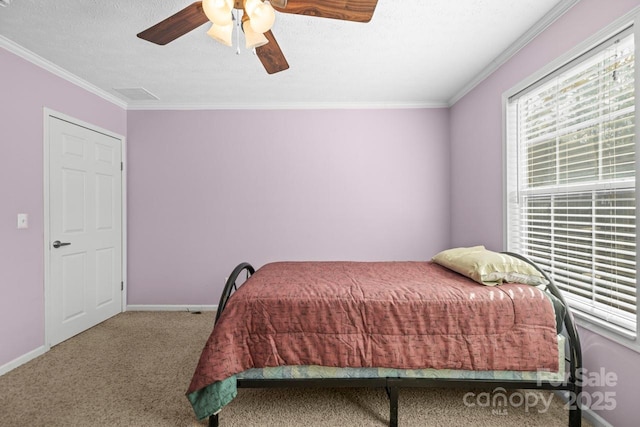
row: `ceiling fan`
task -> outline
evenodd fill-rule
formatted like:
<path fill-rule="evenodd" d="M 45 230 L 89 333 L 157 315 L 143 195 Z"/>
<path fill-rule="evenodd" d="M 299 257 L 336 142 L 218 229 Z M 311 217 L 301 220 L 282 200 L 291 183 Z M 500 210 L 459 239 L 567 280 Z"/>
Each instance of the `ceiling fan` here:
<path fill-rule="evenodd" d="M 237 19 L 238 13 L 233 16 L 234 9 L 242 12 L 242 25 L 248 48 L 254 48 L 258 57 L 268 73 L 271 74 L 286 70 L 289 66 L 280 48 L 271 31 L 271 26 L 275 18 L 274 11 L 357 22 L 369 22 L 373 16 L 378 0 L 272 0 L 271 2 L 262 0 L 205 0 L 196 2 L 136 35 L 140 38 L 161 45 L 165 45 L 209 21 L 213 24 L 208 33 L 211 37 L 231 47 L 231 35 L 233 27 L 232 19 Z"/>

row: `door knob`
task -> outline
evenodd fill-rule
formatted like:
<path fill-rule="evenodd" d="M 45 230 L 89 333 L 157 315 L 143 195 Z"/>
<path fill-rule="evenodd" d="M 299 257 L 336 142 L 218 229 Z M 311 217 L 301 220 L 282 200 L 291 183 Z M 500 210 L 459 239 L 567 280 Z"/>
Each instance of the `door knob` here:
<path fill-rule="evenodd" d="M 66 246 L 72 244 L 69 242 L 60 242 L 59 240 L 55 240 L 52 245 L 54 248 L 58 248 L 62 246 Z"/>

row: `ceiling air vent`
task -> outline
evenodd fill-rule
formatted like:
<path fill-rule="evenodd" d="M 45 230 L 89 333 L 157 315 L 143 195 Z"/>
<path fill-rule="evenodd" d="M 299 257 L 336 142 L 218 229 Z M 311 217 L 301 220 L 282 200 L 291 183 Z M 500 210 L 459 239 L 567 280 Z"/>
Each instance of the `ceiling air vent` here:
<path fill-rule="evenodd" d="M 114 88 L 114 90 L 122 95 L 129 100 L 136 101 L 158 100 L 160 99 L 143 88 Z"/>

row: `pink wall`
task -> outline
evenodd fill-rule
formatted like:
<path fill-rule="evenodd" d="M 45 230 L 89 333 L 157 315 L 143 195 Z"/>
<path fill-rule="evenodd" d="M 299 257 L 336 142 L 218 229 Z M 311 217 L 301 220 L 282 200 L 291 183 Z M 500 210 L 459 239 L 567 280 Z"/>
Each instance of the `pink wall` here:
<path fill-rule="evenodd" d="M 411 109 L 406 110 L 190 111 L 131 111 L 128 116 L 129 304 L 217 304 L 225 279 L 238 262 L 247 261 L 257 267 L 273 260 L 425 260 L 449 245 L 448 114 L 447 109 Z"/>
<path fill-rule="evenodd" d="M 43 128 L 44 106 L 123 135 L 126 131 L 126 111 L 0 48 L 0 141 L 2 148 L 0 152 L 0 366 L 44 345 L 44 305 L 43 285 L 44 277 L 43 232 Z M 17 230 L 17 213 L 27 213 L 29 217 L 29 229 Z"/>
<path fill-rule="evenodd" d="M 442 109 L 406 110 L 230 111 L 126 111 L 0 48 L 0 139 L 0 324 L 0 366 L 44 345 L 43 268 L 43 106 L 127 136 L 128 146 L 129 304 L 216 304 L 224 276 L 241 260 L 259 265 L 278 259 L 350 259 L 357 260 L 424 259 L 449 246 L 481 243 L 496 249 L 502 249 L 502 168 L 501 99 L 502 93 L 640 3 L 636 0 L 583 0 L 449 111 Z M 635 425 L 634 397 L 640 384 L 639 355 L 588 331 L 583 331 L 586 367 L 594 372 L 602 367 L 618 374 L 616 411 L 600 414 L 616 426 Z M 16 214 L 23 212 L 30 215 L 30 229 L 16 230 Z"/>
<path fill-rule="evenodd" d="M 257 266 L 276 259 L 426 259 L 449 244 L 448 110 L 248 111 L 128 112 L 0 48 L 0 65 L 5 78 L 0 80 L 0 140 L 3 144 L 0 159 L 0 276 L 0 367 L 44 345 L 43 107 L 49 108 L 128 137 L 129 304 L 216 304 L 225 277 L 238 261 L 249 260 Z M 24 231 L 16 229 L 16 213 L 29 213 L 30 228 Z"/>
<path fill-rule="evenodd" d="M 482 83 L 453 106 L 450 113 L 451 137 L 451 240 L 453 246 L 473 245 L 481 243 L 496 250 L 503 249 L 502 108 L 502 95 L 506 91 L 631 10 L 640 5 L 639 0 L 582 0 L 575 6 Z M 589 370 L 597 371 L 602 367 L 616 372 L 621 379 L 617 387 L 618 403 L 616 411 L 603 411 L 598 414 L 613 424 L 619 427 L 637 425 L 636 407 L 629 397 L 638 395 L 640 380 L 640 355 L 593 333 L 583 331 L 587 344 L 585 348 L 585 367 Z"/>

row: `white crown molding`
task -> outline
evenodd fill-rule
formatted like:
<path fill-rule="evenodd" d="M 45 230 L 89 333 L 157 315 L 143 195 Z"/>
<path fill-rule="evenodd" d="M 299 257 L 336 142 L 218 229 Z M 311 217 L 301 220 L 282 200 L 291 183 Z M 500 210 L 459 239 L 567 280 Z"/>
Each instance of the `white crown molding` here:
<path fill-rule="evenodd" d="M 640 12 L 640 6 L 636 6 L 624 15 L 620 17 L 566 52 L 522 80 L 517 84 L 504 92 L 503 96 L 507 99 L 512 96 L 523 90 L 538 80 L 543 78 L 557 69 L 595 47 L 604 41 L 612 37 L 621 31 L 626 27 L 633 25 L 635 21 L 638 21 Z"/>
<path fill-rule="evenodd" d="M 470 81 L 455 95 L 448 101 L 448 106 L 451 107 L 503 65 L 524 47 L 581 0 L 564 0 L 559 3 L 541 19 L 534 24 L 530 29 L 521 36 L 495 59 L 479 74 Z"/>
<path fill-rule="evenodd" d="M 187 103 L 183 104 L 171 103 L 139 102 L 130 102 L 127 108 L 129 110 L 304 110 L 343 109 L 417 109 L 448 108 L 449 106 L 446 102 L 436 103 L 396 103 L 392 102 L 386 103 L 382 102 L 354 103 L 294 103 L 272 104 L 207 104 Z"/>
<path fill-rule="evenodd" d="M 4 48 L 10 52 L 55 75 L 126 110 L 295 110 L 346 109 L 415 109 L 438 108 L 448 108 L 449 106 L 446 102 L 426 103 L 367 102 L 357 103 L 302 103 L 235 105 L 187 103 L 183 104 L 173 103 L 165 103 L 152 101 L 146 102 L 127 102 L 105 91 L 47 60 L 26 49 L 5 37 L 0 35 L 0 48 Z"/>
<path fill-rule="evenodd" d="M 62 68 L 26 49 L 5 37 L 0 35 L 0 48 L 3 48 L 12 53 L 53 74 L 89 92 L 102 98 L 107 101 L 112 103 L 121 108 L 126 109 L 128 104 L 124 101 L 90 83 Z"/>
<path fill-rule="evenodd" d="M 232 105 L 188 103 L 127 102 L 105 91 L 22 47 L 7 38 L 0 36 L 0 46 L 22 58 L 104 99 L 126 110 L 289 110 L 334 109 L 407 109 L 448 108 L 452 106 L 505 63 L 532 40 L 571 8 L 581 0 L 563 0 L 489 64 L 486 68 L 446 102 L 407 103 L 385 102 L 339 103 L 324 102 L 314 103 L 257 104 L 251 105 Z"/>

